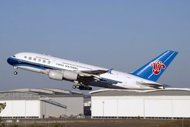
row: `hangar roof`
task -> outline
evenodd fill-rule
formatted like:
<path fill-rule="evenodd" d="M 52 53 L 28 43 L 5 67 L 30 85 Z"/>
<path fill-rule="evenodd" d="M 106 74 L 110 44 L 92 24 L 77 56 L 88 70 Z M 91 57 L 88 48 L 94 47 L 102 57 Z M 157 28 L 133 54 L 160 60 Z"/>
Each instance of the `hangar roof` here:
<path fill-rule="evenodd" d="M 8 91 L 4 91 L 0 92 L 0 100 L 4 101 L 7 100 L 39 100 L 50 104 L 55 105 L 62 108 L 67 108 L 67 106 L 54 100 L 53 98 L 56 97 L 83 97 L 83 94 L 79 92 L 65 90 L 63 89 L 52 89 L 48 88 L 40 89 L 31 89 L 28 88 L 24 89 L 17 89 Z"/>
<path fill-rule="evenodd" d="M 0 100 L 17 100 L 15 99 L 20 100 L 25 99 L 32 100 L 44 98 L 53 97 L 82 97 L 83 95 L 82 93 L 73 91 L 70 91 L 62 89 L 54 89 L 50 88 L 38 89 L 32 89 L 26 88 L 24 89 L 18 89 L 7 91 L 1 91 L 0 94 Z"/>
<path fill-rule="evenodd" d="M 119 89 L 103 89 L 90 92 L 91 95 L 94 96 L 190 96 L 190 89 L 180 88 L 168 88 L 166 89 L 147 90 L 135 90 Z"/>
<path fill-rule="evenodd" d="M 16 92 L 30 92 L 37 93 L 41 95 L 47 94 L 52 95 L 82 95 L 82 93 L 81 92 L 73 91 L 66 90 L 62 89 L 50 88 L 37 89 L 25 88 L 24 89 L 20 89 L 10 90 L 10 91 L 14 92 L 18 91 Z"/>

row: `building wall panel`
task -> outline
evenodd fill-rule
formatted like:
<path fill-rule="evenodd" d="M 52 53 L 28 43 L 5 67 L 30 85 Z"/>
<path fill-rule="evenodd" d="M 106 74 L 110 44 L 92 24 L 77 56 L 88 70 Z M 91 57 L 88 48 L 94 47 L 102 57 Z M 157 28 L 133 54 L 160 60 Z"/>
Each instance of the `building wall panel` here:
<path fill-rule="evenodd" d="M 108 116 L 113 117 L 117 116 L 117 100 L 116 99 L 110 100 L 111 99 L 106 99 L 102 101 L 103 115 L 104 116 Z"/>
<path fill-rule="evenodd" d="M 123 99 L 119 99 L 118 102 L 118 116 L 123 117 L 127 116 L 130 117 L 137 117 L 141 116 L 142 118 L 143 114 L 143 100 L 141 99 L 130 98 L 127 98 Z"/>
<path fill-rule="evenodd" d="M 145 116 L 148 117 L 172 117 L 172 111 L 171 106 L 172 108 L 171 100 L 154 99 L 151 100 L 150 98 L 149 100 L 145 100 Z"/>
<path fill-rule="evenodd" d="M 91 111 L 92 116 L 96 116 L 94 117 L 99 116 L 104 116 L 103 113 L 103 102 L 102 104 L 103 100 L 104 99 L 98 99 L 98 100 L 94 98 L 93 97 L 93 101 L 91 103 L 91 109 L 92 113 Z"/>
<path fill-rule="evenodd" d="M 190 118 L 190 109 L 189 111 L 190 103 L 190 96 L 92 96 L 92 105 L 91 109 L 92 113 L 92 117 L 152 117 L 173 118 Z"/>
<path fill-rule="evenodd" d="M 5 108 L 0 114 L 1 117 L 38 117 L 40 116 L 39 109 L 40 111 L 39 106 L 39 101 L 37 100 L 38 101 L 33 100 L 29 101 L 31 100 L 7 100 L 5 101 L 0 101 L 0 103 L 6 103 L 6 107 Z"/>
<path fill-rule="evenodd" d="M 183 100 L 173 100 L 173 108 L 172 106 L 173 112 L 173 117 L 186 117 L 190 118 L 190 100 L 185 100 L 181 99 Z"/>

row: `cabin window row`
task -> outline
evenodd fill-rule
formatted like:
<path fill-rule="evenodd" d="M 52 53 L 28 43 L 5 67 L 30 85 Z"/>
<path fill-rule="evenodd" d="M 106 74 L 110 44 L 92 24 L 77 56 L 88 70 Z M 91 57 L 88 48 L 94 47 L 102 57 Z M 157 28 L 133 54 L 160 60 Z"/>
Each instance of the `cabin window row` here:
<path fill-rule="evenodd" d="M 38 58 L 39 59 L 35 58 L 24 56 L 25 59 L 29 58 L 27 59 L 30 60 L 41 62 L 50 64 L 51 62 L 48 60 L 46 60 Z"/>

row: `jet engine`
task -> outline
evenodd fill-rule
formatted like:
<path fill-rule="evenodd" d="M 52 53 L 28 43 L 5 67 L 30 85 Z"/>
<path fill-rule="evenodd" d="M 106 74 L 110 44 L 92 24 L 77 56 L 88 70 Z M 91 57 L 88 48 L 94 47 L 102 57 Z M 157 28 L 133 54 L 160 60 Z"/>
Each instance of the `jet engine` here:
<path fill-rule="evenodd" d="M 73 71 L 67 71 L 69 70 L 61 71 L 52 71 L 54 70 L 50 71 L 48 75 L 50 79 L 59 80 L 66 80 L 73 81 L 77 80 L 78 75 L 79 74 Z"/>

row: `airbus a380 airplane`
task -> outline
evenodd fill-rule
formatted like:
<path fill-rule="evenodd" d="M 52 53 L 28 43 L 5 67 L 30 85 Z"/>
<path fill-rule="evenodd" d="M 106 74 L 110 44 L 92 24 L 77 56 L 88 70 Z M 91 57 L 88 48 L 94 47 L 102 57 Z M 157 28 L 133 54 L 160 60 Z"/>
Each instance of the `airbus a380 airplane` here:
<path fill-rule="evenodd" d="M 107 88 L 131 89 L 159 89 L 164 88 L 164 85 L 156 82 L 163 73 L 167 68 L 177 54 L 177 52 L 168 50 L 163 53 L 146 64 L 140 68 L 130 73 L 125 73 L 113 70 L 85 64 L 58 58 L 46 55 L 39 54 L 26 52 L 18 53 L 8 58 L 6 61 L 16 69 L 22 69 L 40 73 L 48 75 L 49 79 L 60 80 L 65 80 L 74 82 L 73 88 L 77 88 L 81 90 L 90 90 L 93 88 L 89 86 L 95 86 Z M 16 76 L 17 71 L 13 72 Z"/>

